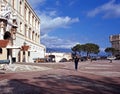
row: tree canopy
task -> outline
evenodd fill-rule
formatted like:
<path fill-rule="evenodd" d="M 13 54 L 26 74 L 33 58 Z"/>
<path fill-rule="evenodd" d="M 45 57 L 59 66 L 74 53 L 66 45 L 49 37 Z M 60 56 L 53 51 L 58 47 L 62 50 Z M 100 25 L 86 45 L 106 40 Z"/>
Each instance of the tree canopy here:
<path fill-rule="evenodd" d="M 85 44 L 81 44 L 83 45 L 78 44 L 74 46 L 71 50 L 76 53 L 78 52 L 80 54 L 82 52 L 88 53 L 87 54 L 88 57 L 91 53 L 95 54 L 98 54 L 100 50 L 99 51 L 99 46 L 96 44 L 91 43 L 87 43 Z"/>
<path fill-rule="evenodd" d="M 106 54 L 107 52 L 109 56 L 110 55 L 114 55 L 114 54 L 117 50 L 114 49 L 116 48 L 108 47 L 105 49 Z"/>

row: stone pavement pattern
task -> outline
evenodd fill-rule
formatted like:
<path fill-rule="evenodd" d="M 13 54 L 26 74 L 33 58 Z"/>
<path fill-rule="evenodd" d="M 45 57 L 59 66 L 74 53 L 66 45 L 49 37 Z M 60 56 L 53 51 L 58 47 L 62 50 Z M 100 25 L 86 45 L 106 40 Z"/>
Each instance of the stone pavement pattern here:
<path fill-rule="evenodd" d="M 42 64 L 24 64 L 28 67 L 31 66 L 35 66 L 40 67 L 40 70 L 36 70 L 36 71 L 29 70 L 29 72 L 25 71 L 15 72 L 11 71 L 11 73 L 6 72 L 5 74 L 3 73 L 0 74 L 0 94 L 120 94 L 120 62 L 118 61 L 112 62 L 114 63 L 109 63 L 106 61 L 96 61 L 92 62 L 80 62 L 78 71 L 75 71 L 74 68 L 74 63 L 70 62 L 70 63 L 55 63 L 48 64 L 50 63 Z M 43 67 L 44 69 L 44 70 L 42 69 Z"/>

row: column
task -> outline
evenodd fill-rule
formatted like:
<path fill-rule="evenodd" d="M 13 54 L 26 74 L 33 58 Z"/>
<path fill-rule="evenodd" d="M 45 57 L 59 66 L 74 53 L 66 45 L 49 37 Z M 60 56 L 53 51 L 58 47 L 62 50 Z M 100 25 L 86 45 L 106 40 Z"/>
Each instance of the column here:
<path fill-rule="evenodd" d="M 23 58 L 23 51 L 20 51 L 20 62 L 22 62 Z"/>
<path fill-rule="evenodd" d="M 28 51 L 25 51 L 25 62 L 28 62 Z"/>

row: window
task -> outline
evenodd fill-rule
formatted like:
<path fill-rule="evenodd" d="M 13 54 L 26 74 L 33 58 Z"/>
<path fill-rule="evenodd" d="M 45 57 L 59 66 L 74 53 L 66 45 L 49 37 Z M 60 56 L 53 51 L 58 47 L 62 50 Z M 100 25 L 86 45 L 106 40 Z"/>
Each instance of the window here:
<path fill-rule="evenodd" d="M 29 31 L 28 36 L 30 40 L 31 38 L 31 28 L 29 28 Z"/>
<path fill-rule="evenodd" d="M 25 28 L 24 35 L 27 36 L 27 25 L 25 23 Z"/>
<path fill-rule="evenodd" d="M 22 32 L 22 22 L 20 22 L 20 32 Z"/>
<path fill-rule="evenodd" d="M 12 0 L 13 9 L 14 7 L 15 9 L 15 5 L 14 2 L 16 1 Z"/>
<path fill-rule="evenodd" d="M 31 12 L 29 11 L 28 21 L 29 25 L 30 23 Z"/>
<path fill-rule="evenodd" d="M 34 40 L 34 30 L 32 33 L 32 40 Z"/>
<path fill-rule="evenodd" d="M 22 12 L 22 2 L 20 0 L 19 11 L 20 15 Z"/>
<path fill-rule="evenodd" d="M 25 9 L 24 17 L 26 21 L 27 19 L 26 13 L 27 11 L 26 5 L 24 9 Z"/>
<path fill-rule="evenodd" d="M 32 16 L 32 25 L 33 27 L 34 20 L 34 16 Z"/>
<path fill-rule="evenodd" d="M 35 35 L 35 41 L 37 41 L 37 32 Z"/>

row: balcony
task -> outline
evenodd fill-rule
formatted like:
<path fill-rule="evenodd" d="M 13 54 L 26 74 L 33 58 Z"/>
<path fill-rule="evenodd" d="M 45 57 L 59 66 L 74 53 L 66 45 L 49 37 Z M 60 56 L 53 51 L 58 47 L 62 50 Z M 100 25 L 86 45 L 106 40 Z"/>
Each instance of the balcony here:
<path fill-rule="evenodd" d="M 3 48 L 4 48 L 8 45 L 9 41 L 10 40 L 0 40 L 0 47 Z"/>

